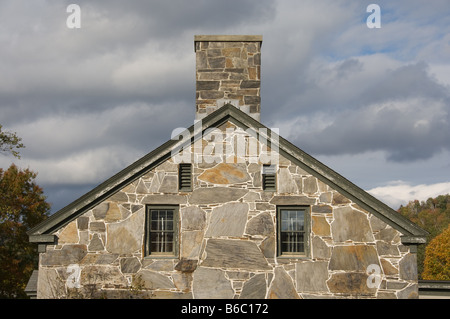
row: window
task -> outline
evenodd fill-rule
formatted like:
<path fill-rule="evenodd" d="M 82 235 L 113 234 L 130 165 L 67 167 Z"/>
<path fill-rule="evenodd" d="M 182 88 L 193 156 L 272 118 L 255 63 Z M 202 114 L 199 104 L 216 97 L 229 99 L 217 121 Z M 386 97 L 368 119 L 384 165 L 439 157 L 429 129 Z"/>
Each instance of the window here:
<path fill-rule="evenodd" d="M 146 225 L 145 254 L 146 256 L 150 255 L 154 256 L 171 257 L 176 257 L 178 250 L 178 206 L 147 206 L 146 217 Z"/>
<path fill-rule="evenodd" d="M 296 257 L 307 256 L 309 252 L 309 208 L 297 206 L 287 207 L 277 207 L 277 212 L 278 256 L 283 256 Z"/>
<path fill-rule="evenodd" d="M 269 165 L 264 164 L 262 169 L 262 182 L 263 190 L 272 191 L 276 191 L 276 165 Z"/>
<path fill-rule="evenodd" d="M 192 165 L 188 163 L 188 164 L 183 163 L 185 164 L 179 164 L 179 190 L 182 191 L 192 191 Z"/>

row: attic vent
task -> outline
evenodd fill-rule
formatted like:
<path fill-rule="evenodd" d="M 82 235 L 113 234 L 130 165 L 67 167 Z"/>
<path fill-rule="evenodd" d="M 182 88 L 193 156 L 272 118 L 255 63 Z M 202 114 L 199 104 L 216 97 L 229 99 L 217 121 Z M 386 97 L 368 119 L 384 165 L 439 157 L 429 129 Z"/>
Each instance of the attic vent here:
<path fill-rule="evenodd" d="M 262 181 L 263 189 L 269 191 L 276 191 L 276 165 L 263 165 L 262 177 Z"/>
<path fill-rule="evenodd" d="M 179 190 L 182 191 L 191 191 L 192 189 L 192 165 L 190 164 L 179 164 Z"/>

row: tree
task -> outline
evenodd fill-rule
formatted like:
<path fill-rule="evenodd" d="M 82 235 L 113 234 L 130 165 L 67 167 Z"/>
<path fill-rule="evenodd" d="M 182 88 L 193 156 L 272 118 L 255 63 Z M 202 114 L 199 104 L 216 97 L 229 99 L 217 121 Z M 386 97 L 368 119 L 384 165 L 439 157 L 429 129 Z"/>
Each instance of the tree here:
<path fill-rule="evenodd" d="M 18 153 L 17 149 L 24 148 L 24 146 L 21 142 L 22 139 L 16 135 L 16 133 L 2 131 L 2 125 L 0 125 L 0 152 L 6 153 L 10 153 L 14 156 L 18 158 L 20 158 L 19 151 Z"/>
<path fill-rule="evenodd" d="M 28 169 L 22 170 L 18 168 L 14 163 L 5 171 L 0 168 L 0 298 L 25 298 L 24 289 L 33 269 L 37 266 L 38 257 L 37 248 L 34 244 L 30 244 L 28 238 L 26 231 L 43 220 L 48 216 L 50 210 L 50 206 L 46 201 L 42 188 L 35 183 L 36 174 Z"/>
<path fill-rule="evenodd" d="M 424 279 L 429 280 L 450 280 L 450 224 L 441 234 L 437 236 L 430 242 L 426 248 L 424 264 L 424 270 L 422 275 Z"/>
<path fill-rule="evenodd" d="M 427 247 L 435 237 L 442 233 L 450 224 L 450 194 L 445 195 L 440 195 L 435 198 L 429 198 L 425 201 L 419 201 L 417 200 L 411 201 L 405 206 L 401 206 L 398 210 L 398 212 L 409 219 L 428 232 L 427 241 L 427 245 L 419 245 L 417 254 L 419 279 L 423 279 L 424 265 Z"/>
<path fill-rule="evenodd" d="M 28 169 L 22 170 L 13 164 L 5 171 L 0 167 L 0 298 L 26 298 L 24 289 L 33 269 L 37 266 L 38 256 L 37 247 L 29 243 L 26 231 L 45 219 L 49 214 L 50 206 L 47 202 L 42 189 L 35 182 L 36 174 Z M 15 133 L 2 131 L 2 125 L 0 125 L 0 153 L 12 154 L 15 158 L 20 158 L 18 149 L 24 148 L 20 138 Z"/>

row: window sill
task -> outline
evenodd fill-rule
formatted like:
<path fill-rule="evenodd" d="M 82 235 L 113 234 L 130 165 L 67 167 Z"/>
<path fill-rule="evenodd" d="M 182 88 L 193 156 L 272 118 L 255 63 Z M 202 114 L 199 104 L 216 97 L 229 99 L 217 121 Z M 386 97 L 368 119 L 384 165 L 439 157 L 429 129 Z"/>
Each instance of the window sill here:
<path fill-rule="evenodd" d="M 142 258 L 144 259 L 176 259 L 180 258 L 176 255 L 147 255 Z"/>
<path fill-rule="evenodd" d="M 281 256 L 277 256 L 276 258 L 281 259 L 309 259 L 312 257 L 305 255 L 279 255 Z"/>

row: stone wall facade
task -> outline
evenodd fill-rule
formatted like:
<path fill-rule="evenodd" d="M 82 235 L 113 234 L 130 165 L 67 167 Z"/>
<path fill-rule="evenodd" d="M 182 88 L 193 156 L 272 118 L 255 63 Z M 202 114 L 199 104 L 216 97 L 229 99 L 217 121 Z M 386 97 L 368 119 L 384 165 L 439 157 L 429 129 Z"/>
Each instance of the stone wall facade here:
<path fill-rule="evenodd" d="M 193 163 L 193 188 L 191 192 L 178 192 L 178 165 L 170 158 L 89 211 L 78 217 L 57 232 L 58 241 L 56 245 L 48 245 L 45 253 L 41 253 L 38 284 L 38 298 L 298 298 L 418 298 L 416 254 L 400 243 L 400 233 L 312 175 L 280 155 L 277 167 L 277 192 L 263 191 L 261 184 L 262 163 L 249 157 L 238 158 L 232 154 L 219 163 Z M 176 258 L 153 258 L 144 255 L 145 212 L 146 205 L 179 205 L 179 249 Z M 276 208 L 280 205 L 302 205 L 310 208 L 310 253 L 304 258 L 282 258 L 277 255 L 277 231 Z M 218 129 L 224 132 L 226 127 L 235 129 L 224 141 L 229 144 L 237 134 L 249 140 L 256 139 L 230 123 Z M 215 146 L 213 141 L 203 138 L 202 143 L 203 149 Z M 373 276 L 370 267 L 381 270 Z M 369 284 L 378 280 L 376 287 Z"/>
<path fill-rule="evenodd" d="M 230 103 L 237 107 L 257 120 L 260 121 L 260 110 L 261 48 L 262 38 L 258 36 L 196 36 L 195 41 L 196 63 L 196 119 L 201 119 L 225 104 Z"/>

